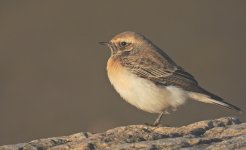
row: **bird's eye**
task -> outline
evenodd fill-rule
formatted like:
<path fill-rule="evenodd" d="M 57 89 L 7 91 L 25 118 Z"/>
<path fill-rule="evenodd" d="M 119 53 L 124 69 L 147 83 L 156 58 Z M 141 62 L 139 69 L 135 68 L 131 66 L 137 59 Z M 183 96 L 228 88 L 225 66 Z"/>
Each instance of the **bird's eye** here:
<path fill-rule="evenodd" d="M 124 41 L 122 42 L 120 42 L 120 46 L 124 47 L 125 46 L 128 44 Z"/>

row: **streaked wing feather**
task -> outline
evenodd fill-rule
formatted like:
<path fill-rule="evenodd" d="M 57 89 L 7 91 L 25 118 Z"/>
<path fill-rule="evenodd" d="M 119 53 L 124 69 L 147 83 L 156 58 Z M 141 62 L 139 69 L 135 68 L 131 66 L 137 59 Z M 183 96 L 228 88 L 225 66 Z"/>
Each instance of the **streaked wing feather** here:
<path fill-rule="evenodd" d="M 143 78 L 149 79 L 159 86 L 165 86 L 172 85 L 177 86 L 183 88 L 187 90 L 191 90 L 191 87 L 195 88 L 198 83 L 197 82 L 192 75 L 187 72 L 182 68 L 178 66 L 175 66 L 172 68 L 166 66 L 169 66 L 162 63 L 154 62 L 147 58 L 138 58 L 136 61 L 136 57 L 132 60 L 130 60 L 134 58 L 127 57 L 122 60 L 123 62 L 122 64 L 126 67 L 133 73 Z"/>

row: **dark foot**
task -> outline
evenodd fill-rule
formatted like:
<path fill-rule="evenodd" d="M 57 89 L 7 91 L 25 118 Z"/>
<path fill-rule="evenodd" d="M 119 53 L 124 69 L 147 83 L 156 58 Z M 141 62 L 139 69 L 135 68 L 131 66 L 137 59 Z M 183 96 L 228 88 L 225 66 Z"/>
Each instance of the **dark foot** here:
<path fill-rule="evenodd" d="M 151 126 L 152 126 L 156 127 L 160 125 L 160 123 L 158 123 L 154 122 Z"/>
<path fill-rule="evenodd" d="M 144 123 L 144 125 L 154 127 L 172 127 L 170 125 L 164 124 L 159 124 L 161 123 L 157 124 Z"/>
<path fill-rule="evenodd" d="M 145 125 L 153 127 L 157 127 L 162 126 L 159 122 L 159 124 L 153 124 L 155 123 L 152 124 L 148 123 L 144 123 Z"/>

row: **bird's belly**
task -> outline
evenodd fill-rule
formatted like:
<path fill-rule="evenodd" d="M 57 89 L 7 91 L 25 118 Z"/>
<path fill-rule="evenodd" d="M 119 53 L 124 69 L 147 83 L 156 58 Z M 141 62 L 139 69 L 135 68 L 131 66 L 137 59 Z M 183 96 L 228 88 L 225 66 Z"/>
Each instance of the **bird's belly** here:
<path fill-rule="evenodd" d="M 111 83 L 119 94 L 128 102 L 133 105 L 142 110 L 152 113 L 158 113 L 162 112 L 169 107 L 176 107 L 184 103 L 185 100 L 187 96 L 186 95 L 184 91 L 178 88 L 172 86 L 166 87 L 161 87 L 157 86 L 152 82 L 146 79 L 142 78 L 141 78 L 127 70 L 127 69 L 121 67 L 113 70 L 109 69 L 108 70 L 108 76 Z"/>

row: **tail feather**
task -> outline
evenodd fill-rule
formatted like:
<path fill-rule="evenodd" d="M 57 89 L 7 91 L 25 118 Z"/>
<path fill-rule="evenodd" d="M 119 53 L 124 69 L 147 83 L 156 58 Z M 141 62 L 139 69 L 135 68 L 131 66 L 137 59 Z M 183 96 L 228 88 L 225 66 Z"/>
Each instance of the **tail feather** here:
<path fill-rule="evenodd" d="M 229 103 L 224 101 L 223 99 L 213 94 L 210 94 L 210 95 L 194 92 L 189 92 L 188 94 L 191 99 L 192 97 L 192 99 L 206 103 L 215 104 L 231 109 L 241 112 L 241 109 L 240 108 Z"/>

